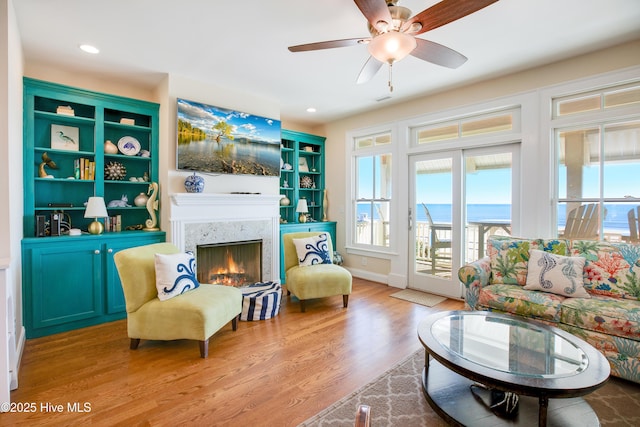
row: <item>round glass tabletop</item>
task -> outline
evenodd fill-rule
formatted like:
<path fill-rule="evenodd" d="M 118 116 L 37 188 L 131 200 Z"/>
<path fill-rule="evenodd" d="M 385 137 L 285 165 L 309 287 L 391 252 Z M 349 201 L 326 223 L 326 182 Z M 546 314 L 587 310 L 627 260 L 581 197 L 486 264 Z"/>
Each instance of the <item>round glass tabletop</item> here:
<path fill-rule="evenodd" d="M 588 358 L 583 350 L 550 328 L 540 327 L 533 323 L 520 320 L 514 317 L 495 314 L 488 312 L 466 312 L 440 318 L 431 325 L 431 333 L 436 341 L 453 355 L 482 366 L 511 374 L 536 378 L 556 378 L 577 375 L 588 367 Z"/>

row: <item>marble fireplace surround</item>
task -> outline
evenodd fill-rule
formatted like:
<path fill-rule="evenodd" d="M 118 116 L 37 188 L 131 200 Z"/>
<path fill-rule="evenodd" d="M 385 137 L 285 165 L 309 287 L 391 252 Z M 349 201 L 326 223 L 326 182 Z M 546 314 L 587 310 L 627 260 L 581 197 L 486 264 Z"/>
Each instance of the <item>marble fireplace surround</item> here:
<path fill-rule="evenodd" d="M 280 195 L 208 193 L 175 193 L 170 196 L 171 203 L 170 216 L 173 243 L 183 251 L 193 251 L 197 260 L 197 246 L 204 244 L 227 243 L 250 240 L 262 240 L 262 281 L 279 281 L 280 269 L 279 205 Z"/>

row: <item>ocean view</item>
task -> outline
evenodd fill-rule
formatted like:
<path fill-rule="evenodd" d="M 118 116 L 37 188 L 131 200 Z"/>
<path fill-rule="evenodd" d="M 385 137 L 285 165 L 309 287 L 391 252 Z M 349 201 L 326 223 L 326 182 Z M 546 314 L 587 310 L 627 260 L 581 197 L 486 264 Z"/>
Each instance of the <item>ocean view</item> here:
<path fill-rule="evenodd" d="M 482 220 L 511 220 L 510 205 L 506 204 L 468 204 L 467 219 L 470 222 Z M 635 207 L 635 205 L 629 204 L 606 204 L 607 214 L 604 223 L 605 230 L 612 232 L 619 232 L 628 235 L 628 225 L 627 214 L 630 209 Z M 451 223 L 451 204 L 426 204 L 434 222 Z M 368 212 L 367 206 L 360 205 L 358 209 L 358 217 L 364 219 L 372 216 L 375 220 L 379 219 L 377 212 L 372 213 Z M 426 222 L 427 218 L 423 208 L 420 204 L 415 207 L 416 217 L 417 222 Z M 566 221 L 566 212 L 560 211 L 558 219 L 559 227 L 563 227 Z"/>

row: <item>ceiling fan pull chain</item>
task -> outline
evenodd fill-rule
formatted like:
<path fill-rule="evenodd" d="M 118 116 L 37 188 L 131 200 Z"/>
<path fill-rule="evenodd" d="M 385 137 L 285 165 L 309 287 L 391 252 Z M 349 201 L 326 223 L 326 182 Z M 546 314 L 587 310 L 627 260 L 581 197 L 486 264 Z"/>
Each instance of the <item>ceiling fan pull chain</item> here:
<path fill-rule="evenodd" d="M 391 63 L 389 63 L 389 75 L 388 84 L 390 92 L 393 92 L 392 75 L 392 68 L 393 64 Z"/>

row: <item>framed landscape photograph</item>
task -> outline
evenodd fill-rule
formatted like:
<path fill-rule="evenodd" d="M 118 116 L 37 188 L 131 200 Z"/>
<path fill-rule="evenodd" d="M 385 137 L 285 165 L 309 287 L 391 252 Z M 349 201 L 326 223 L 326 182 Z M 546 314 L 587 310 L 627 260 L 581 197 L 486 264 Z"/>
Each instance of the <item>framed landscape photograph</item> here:
<path fill-rule="evenodd" d="M 54 149 L 72 151 L 79 151 L 79 128 L 75 127 L 52 124 L 51 129 L 51 148 Z"/>
<path fill-rule="evenodd" d="M 177 169 L 216 174 L 227 174 L 273 176 L 280 176 L 281 121 L 183 99 L 177 99 L 177 150 L 176 155 Z"/>

